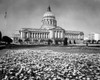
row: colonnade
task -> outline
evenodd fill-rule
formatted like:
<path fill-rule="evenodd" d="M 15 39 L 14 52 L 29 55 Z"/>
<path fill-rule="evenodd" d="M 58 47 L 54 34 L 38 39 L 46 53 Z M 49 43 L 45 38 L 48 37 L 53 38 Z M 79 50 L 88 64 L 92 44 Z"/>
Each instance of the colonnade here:
<path fill-rule="evenodd" d="M 34 32 L 36 33 L 32 32 L 21 32 L 21 36 L 22 40 L 24 38 L 28 38 L 32 39 L 30 38 L 35 39 L 33 38 L 37 39 L 42 38 L 48 39 L 49 35 L 48 33 L 39 33 L 41 32 L 38 33 Z"/>
<path fill-rule="evenodd" d="M 54 38 L 63 38 L 63 34 L 64 36 L 63 32 L 64 31 L 54 31 Z"/>
<path fill-rule="evenodd" d="M 44 19 L 43 21 L 43 25 L 52 25 L 56 26 L 57 22 L 56 24 L 56 20 L 52 19 Z"/>
<path fill-rule="evenodd" d="M 70 39 L 83 39 L 84 37 L 84 35 L 76 34 L 67 34 L 64 36 Z"/>

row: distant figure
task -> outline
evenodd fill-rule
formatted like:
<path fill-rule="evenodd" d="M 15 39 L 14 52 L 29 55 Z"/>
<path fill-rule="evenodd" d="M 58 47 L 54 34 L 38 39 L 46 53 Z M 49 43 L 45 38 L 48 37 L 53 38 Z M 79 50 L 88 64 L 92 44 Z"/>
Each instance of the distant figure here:
<path fill-rule="evenodd" d="M 7 36 L 3 36 L 2 39 L 2 41 L 6 43 L 7 44 L 11 44 L 13 40 L 9 37 Z"/>

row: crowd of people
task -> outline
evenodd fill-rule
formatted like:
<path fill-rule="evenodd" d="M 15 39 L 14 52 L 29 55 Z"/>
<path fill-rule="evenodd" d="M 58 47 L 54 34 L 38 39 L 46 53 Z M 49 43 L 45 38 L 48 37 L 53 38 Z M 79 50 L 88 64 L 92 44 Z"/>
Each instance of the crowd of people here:
<path fill-rule="evenodd" d="M 91 53 L 92 54 L 84 53 L 71 53 L 59 52 L 55 52 L 51 50 L 37 50 L 25 49 L 21 49 L 19 50 L 11 50 L 7 51 L 4 55 L 0 57 L 0 80 L 100 80 L 100 55 L 99 53 L 95 54 Z"/>

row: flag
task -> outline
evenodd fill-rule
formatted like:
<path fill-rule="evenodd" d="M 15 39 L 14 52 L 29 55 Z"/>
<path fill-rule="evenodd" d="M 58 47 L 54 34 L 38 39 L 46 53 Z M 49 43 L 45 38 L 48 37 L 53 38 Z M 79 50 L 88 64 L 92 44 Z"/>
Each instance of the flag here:
<path fill-rule="evenodd" d="M 7 16 L 7 12 L 6 11 L 4 17 L 6 20 Z"/>

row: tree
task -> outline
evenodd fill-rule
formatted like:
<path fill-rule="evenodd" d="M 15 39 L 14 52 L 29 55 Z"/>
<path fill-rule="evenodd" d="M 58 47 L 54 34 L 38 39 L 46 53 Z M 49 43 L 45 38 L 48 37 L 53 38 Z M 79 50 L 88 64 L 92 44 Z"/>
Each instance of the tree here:
<path fill-rule="evenodd" d="M 21 45 L 23 41 L 22 40 L 22 39 L 19 39 L 18 41 Z"/>
<path fill-rule="evenodd" d="M 2 34 L 0 30 L 0 42 L 2 38 Z"/>
<path fill-rule="evenodd" d="M 9 37 L 7 36 L 3 36 L 2 41 L 3 41 L 8 44 L 11 44 L 13 40 Z"/>
<path fill-rule="evenodd" d="M 55 44 L 58 45 L 58 40 L 55 40 Z"/>
<path fill-rule="evenodd" d="M 50 45 L 53 41 L 50 39 L 48 41 L 48 45 Z"/>

